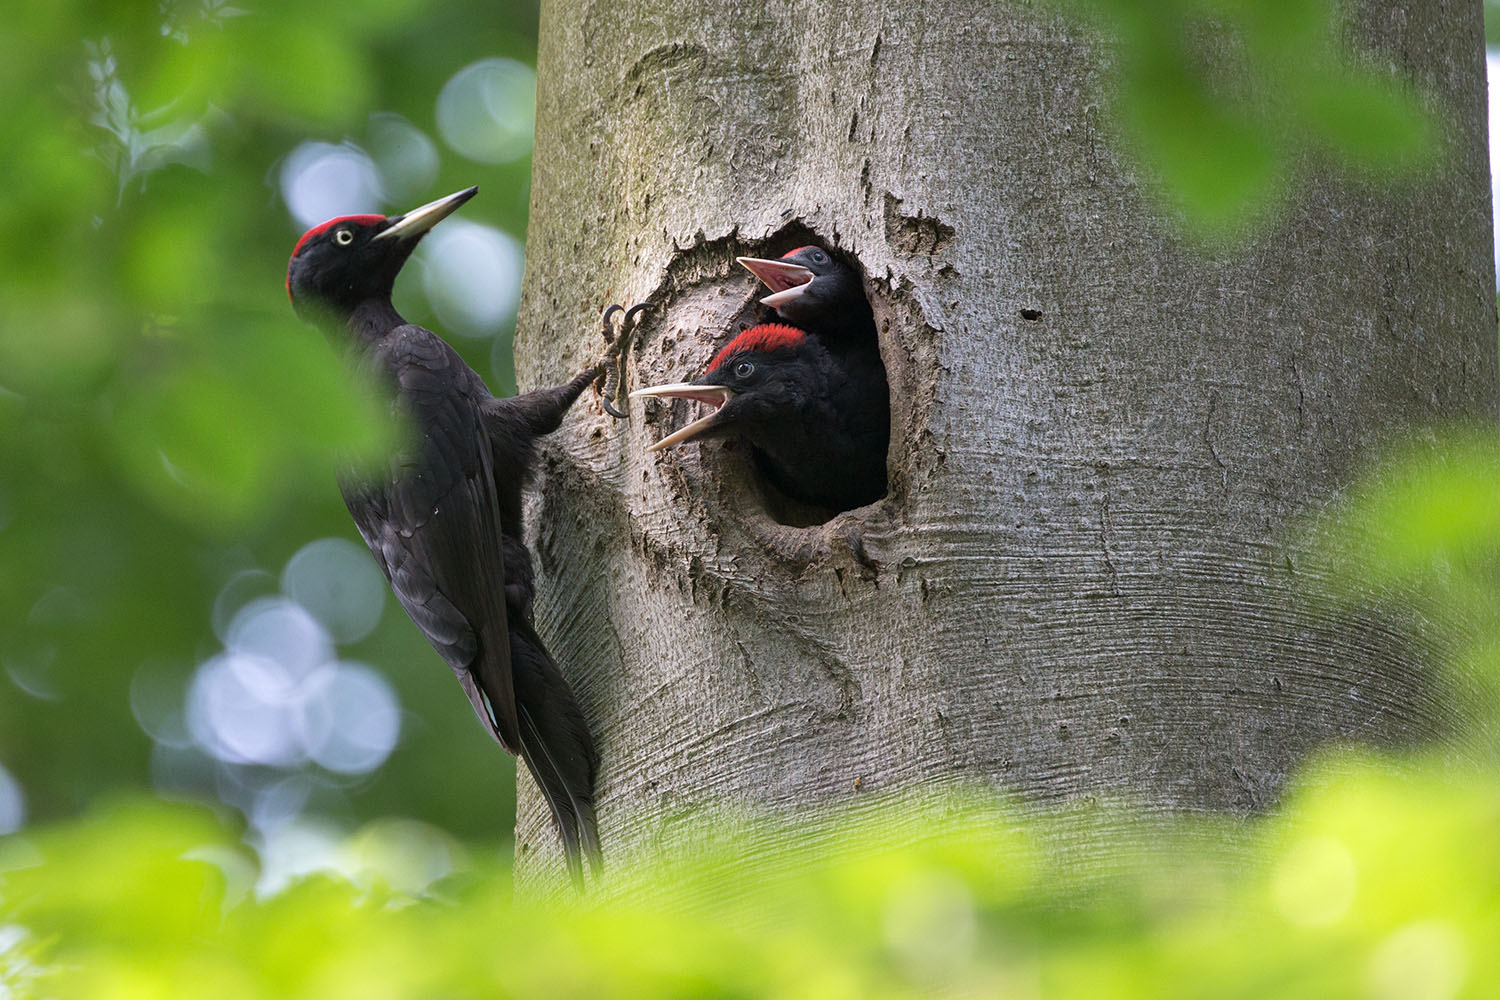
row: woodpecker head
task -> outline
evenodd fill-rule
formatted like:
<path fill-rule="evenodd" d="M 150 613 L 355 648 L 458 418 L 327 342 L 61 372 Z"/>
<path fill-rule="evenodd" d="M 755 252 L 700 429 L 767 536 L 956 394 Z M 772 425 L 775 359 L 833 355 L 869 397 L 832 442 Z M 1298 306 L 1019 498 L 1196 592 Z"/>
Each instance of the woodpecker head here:
<path fill-rule="evenodd" d="M 705 374 L 694 382 L 666 384 L 634 390 L 630 397 L 686 398 L 710 404 L 714 410 L 650 446 L 647 451 L 663 450 L 693 438 L 738 433 L 754 441 L 794 416 L 802 402 L 818 394 L 818 361 L 827 351 L 803 331 L 782 324 L 763 324 L 744 331 L 721 349 L 711 361 Z"/>
<path fill-rule="evenodd" d="M 289 297 L 299 317 L 346 319 L 363 300 L 390 297 L 395 278 L 423 235 L 477 193 L 477 187 L 470 187 L 398 216 L 354 215 L 332 219 L 308 230 L 295 245 L 288 267 L 286 284 Z"/>
<path fill-rule="evenodd" d="M 761 304 L 772 308 L 789 321 L 811 329 L 827 323 L 830 316 L 837 317 L 856 309 L 868 312 L 868 306 L 856 271 L 821 247 L 810 245 L 789 252 L 778 260 L 738 257 L 737 261 L 771 289 L 771 294 L 760 299 Z"/>

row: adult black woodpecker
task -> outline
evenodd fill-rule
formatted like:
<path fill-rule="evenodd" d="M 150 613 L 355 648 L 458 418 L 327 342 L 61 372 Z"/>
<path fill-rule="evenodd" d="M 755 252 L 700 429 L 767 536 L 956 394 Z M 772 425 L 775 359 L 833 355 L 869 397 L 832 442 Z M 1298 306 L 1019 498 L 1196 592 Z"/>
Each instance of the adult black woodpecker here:
<path fill-rule="evenodd" d="M 593 791 L 598 760 L 593 740 L 573 693 L 532 624 L 533 577 L 529 553 L 522 540 L 522 490 L 535 461 L 537 438 L 558 428 L 564 413 L 602 369 L 595 365 L 563 385 L 508 398 L 494 398 L 481 379 L 440 336 L 404 320 L 391 303 L 392 283 L 423 235 L 477 193 L 473 186 L 399 216 L 359 215 L 336 218 L 308 230 L 295 245 L 287 271 L 287 292 L 298 315 L 316 325 L 374 379 L 408 429 L 407 441 L 377 473 L 341 471 L 338 484 L 350 513 L 403 608 L 453 671 L 484 727 L 503 748 L 520 756 L 545 796 L 562 840 L 569 874 L 581 886 L 584 855 L 597 872 L 600 860 Z"/>
<path fill-rule="evenodd" d="M 776 260 L 746 257 L 737 258 L 738 262 L 771 289 L 771 293 L 760 299 L 761 304 L 773 308 L 781 321 L 820 336 L 830 348 L 862 346 L 878 349 L 872 310 L 856 270 L 819 246 L 809 245 L 791 251 Z"/>
<path fill-rule="evenodd" d="M 884 372 L 875 354 L 873 369 L 869 364 L 870 351 L 832 351 L 821 338 L 786 324 L 760 324 L 739 334 L 715 355 L 703 376 L 693 382 L 660 385 L 634 390 L 632 397 L 686 398 L 710 404 L 714 410 L 648 447 L 654 452 L 700 437 L 737 436 L 747 442 L 759 473 L 789 498 L 837 511 L 872 503 L 886 493 L 886 457 L 889 429 L 889 400 Z"/>

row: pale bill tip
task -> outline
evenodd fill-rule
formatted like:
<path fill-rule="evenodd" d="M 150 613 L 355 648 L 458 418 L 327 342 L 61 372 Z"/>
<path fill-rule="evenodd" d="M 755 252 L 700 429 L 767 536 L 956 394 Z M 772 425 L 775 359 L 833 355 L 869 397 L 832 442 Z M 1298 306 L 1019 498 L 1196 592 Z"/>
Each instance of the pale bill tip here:
<path fill-rule="evenodd" d="M 400 216 L 396 222 L 374 238 L 379 240 L 399 235 L 408 235 L 419 236 L 427 231 L 473 197 L 478 191 L 479 186 L 475 185 L 427 203 Z"/>

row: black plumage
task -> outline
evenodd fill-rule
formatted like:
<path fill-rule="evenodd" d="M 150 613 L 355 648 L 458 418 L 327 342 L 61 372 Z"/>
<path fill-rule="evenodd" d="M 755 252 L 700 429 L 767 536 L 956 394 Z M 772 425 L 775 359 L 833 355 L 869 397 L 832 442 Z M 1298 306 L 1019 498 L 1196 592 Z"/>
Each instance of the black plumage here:
<path fill-rule="evenodd" d="M 887 492 L 886 456 L 889 440 L 889 392 L 871 307 L 855 269 L 822 247 L 811 245 L 794 249 L 778 259 L 741 257 L 737 260 L 772 290 L 759 302 L 773 310 L 775 320 L 747 329 L 723 348 L 696 382 L 647 387 L 631 395 L 688 398 L 712 404 L 715 411 L 657 442 L 650 450 L 660 450 L 701 435 L 733 435 L 747 442 L 758 473 L 788 498 L 840 511 L 877 501 Z"/>
<path fill-rule="evenodd" d="M 703 376 L 693 382 L 654 386 L 634 391 L 631 395 L 691 399 L 713 405 L 714 411 L 655 443 L 650 450 L 664 449 L 702 436 L 736 436 L 747 442 L 759 473 L 782 493 L 798 501 L 840 511 L 874 502 L 886 493 L 886 456 L 889 432 L 889 400 L 884 370 L 875 351 L 830 348 L 821 338 L 784 324 L 761 324 L 740 334 L 719 351 Z"/>
<path fill-rule="evenodd" d="M 776 312 L 772 318 L 818 336 L 832 350 L 857 350 L 878 352 L 873 312 L 858 273 L 853 267 L 822 247 L 811 245 L 792 250 L 778 259 L 740 257 L 737 261 L 772 290 L 759 301 Z"/>
<path fill-rule="evenodd" d="M 341 473 L 340 486 L 346 505 L 402 606 L 454 673 L 480 720 L 502 747 L 521 756 L 550 805 L 574 882 L 581 882 L 583 856 L 597 869 L 600 853 L 592 796 L 598 759 L 588 727 L 567 682 L 535 630 L 531 616 L 532 568 L 522 533 L 522 491 L 534 463 L 537 438 L 556 429 L 568 408 L 601 371 L 596 365 L 561 386 L 498 399 L 454 350 L 433 332 L 404 321 L 389 300 L 394 279 L 422 234 L 472 196 L 472 188 L 400 216 L 357 215 L 333 220 L 304 234 L 289 263 L 287 289 L 298 314 L 315 322 L 367 372 L 402 420 L 408 438 L 381 470 Z"/>

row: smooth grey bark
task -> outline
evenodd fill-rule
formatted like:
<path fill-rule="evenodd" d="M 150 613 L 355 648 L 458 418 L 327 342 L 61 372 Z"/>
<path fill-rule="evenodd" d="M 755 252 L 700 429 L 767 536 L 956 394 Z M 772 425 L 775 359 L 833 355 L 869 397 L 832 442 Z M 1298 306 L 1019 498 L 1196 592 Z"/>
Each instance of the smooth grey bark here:
<path fill-rule="evenodd" d="M 603 753 L 598 809 L 607 861 L 686 837 L 704 809 L 724 804 L 794 808 L 922 782 L 973 780 L 1043 798 L 1122 790 L 1160 808 L 1255 809 L 1270 803 L 1299 758 L 1334 737 L 1400 744 L 1443 729 L 1457 710 L 1431 684 L 1439 630 L 1405 610 L 1338 613 L 1316 600 L 1319 573 L 1293 531 L 1300 518 L 1326 508 L 1383 441 L 1445 420 L 1495 417 L 1497 372 L 1481 23 L 1477 3 L 1368 4 L 1352 35 L 1426 87 L 1446 128 L 1439 167 L 1388 192 L 1347 180 L 1310 158 L 1282 221 L 1244 247 L 1207 256 L 1183 242 L 1108 132 L 1110 47 L 1044 7 L 1007 3 L 596 2 L 566 0 L 543 9 L 533 199 L 516 361 L 522 386 L 556 383 L 599 350 L 598 309 L 651 297 L 659 306 L 631 356 L 632 385 L 689 379 L 752 312 L 754 284 L 731 260 L 819 239 L 852 252 L 866 271 L 894 396 L 889 498 L 809 528 L 783 525 L 732 448 L 704 443 L 653 457 L 643 448 L 697 410 L 633 402 L 630 423 L 614 423 L 587 397 L 549 444 L 533 517 L 541 629 L 578 691 Z M 517 846 L 523 880 L 561 877 L 540 797 L 522 792 Z"/>

